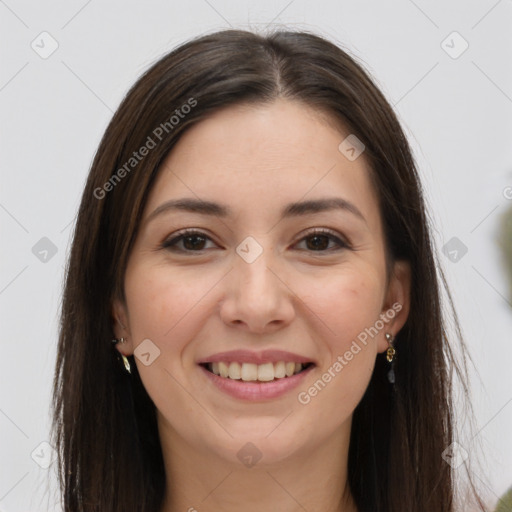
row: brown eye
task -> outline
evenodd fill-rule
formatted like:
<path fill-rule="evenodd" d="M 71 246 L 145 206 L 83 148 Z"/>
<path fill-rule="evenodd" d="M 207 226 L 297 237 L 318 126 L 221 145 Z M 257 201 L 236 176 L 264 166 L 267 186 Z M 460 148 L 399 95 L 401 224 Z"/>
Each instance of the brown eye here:
<path fill-rule="evenodd" d="M 186 231 L 170 239 L 163 242 L 161 247 L 173 252 L 199 252 L 207 249 L 206 245 L 211 239 L 203 233 L 194 231 Z"/>
<path fill-rule="evenodd" d="M 184 248 L 188 250 L 200 250 L 204 249 L 205 241 L 205 237 L 197 235 L 190 235 L 182 238 Z"/>
<path fill-rule="evenodd" d="M 329 230 L 321 229 L 323 230 L 313 230 L 299 242 L 299 245 L 304 243 L 305 248 L 300 248 L 308 251 L 321 252 L 331 252 L 343 249 L 350 249 L 350 245 L 334 233 Z"/>
<path fill-rule="evenodd" d="M 308 249 L 315 250 L 324 250 L 328 248 L 329 244 L 329 237 L 325 235 L 314 235 L 307 238 L 308 241 L 306 245 L 307 245 Z"/>

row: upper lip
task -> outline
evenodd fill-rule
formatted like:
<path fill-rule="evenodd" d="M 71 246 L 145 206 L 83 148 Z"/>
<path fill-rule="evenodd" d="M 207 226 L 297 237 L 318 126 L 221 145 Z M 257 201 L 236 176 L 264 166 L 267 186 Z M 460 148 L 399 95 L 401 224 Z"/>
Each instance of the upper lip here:
<path fill-rule="evenodd" d="M 307 363 L 313 363 L 313 359 L 286 351 L 280 350 L 267 350 L 259 351 L 237 350 L 221 352 L 204 358 L 198 361 L 198 364 L 217 362 L 228 362 L 251 363 L 259 365 L 267 363 L 276 363 L 282 361 L 286 362 Z"/>

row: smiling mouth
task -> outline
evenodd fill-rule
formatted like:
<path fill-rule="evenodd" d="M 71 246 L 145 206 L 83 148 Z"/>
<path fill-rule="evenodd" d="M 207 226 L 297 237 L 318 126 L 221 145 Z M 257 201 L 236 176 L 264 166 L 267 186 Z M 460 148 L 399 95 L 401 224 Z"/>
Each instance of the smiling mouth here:
<path fill-rule="evenodd" d="M 203 363 L 200 365 L 210 372 L 220 377 L 235 380 L 240 380 L 248 382 L 270 382 L 281 379 L 287 378 L 302 372 L 314 365 L 313 363 L 300 363 L 279 361 L 275 363 L 267 363 L 258 365 L 253 363 L 223 362 Z"/>

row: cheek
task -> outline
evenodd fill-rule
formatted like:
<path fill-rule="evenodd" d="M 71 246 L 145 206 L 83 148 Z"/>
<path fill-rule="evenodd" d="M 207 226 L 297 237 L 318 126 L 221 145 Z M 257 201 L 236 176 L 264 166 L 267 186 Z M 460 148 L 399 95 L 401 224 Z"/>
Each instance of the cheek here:
<path fill-rule="evenodd" d="M 190 336 L 194 326 L 193 317 L 201 308 L 207 291 L 215 282 L 213 278 L 197 272 L 184 279 L 181 273 L 158 267 L 138 269 L 136 274 L 127 274 L 126 283 L 126 294 L 128 298 L 128 308 L 130 312 L 130 328 L 136 344 L 146 338 L 153 340 L 161 349 L 175 351 L 181 349 L 179 345 L 180 340 Z M 189 335 L 183 336 L 185 330 Z"/>
<path fill-rule="evenodd" d="M 384 284 L 380 275 L 368 268 L 367 272 L 355 271 L 347 271 L 338 275 L 332 275 L 316 284 L 314 288 L 309 287 L 310 291 L 306 296 L 305 303 L 325 324 L 330 346 L 337 351 L 337 355 L 340 350 L 346 351 L 346 346 L 362 332 L 374 325 L 379 316 L 381 310 L 384 288 Z"/>
<path fill-rule="evenodd" d="M 149 339 L 157 348 L 150 347 L 151 358 L 149 364 L 145 364 L 144 359 L 135 357 L 137 368 L 145 389 L 159 410 L 166 411 L 166 416 L 173 417 L 174 409 L 182 413 L 191 409 L 192 405 L 188 394 L 184 393 L 180 383 L 184 381 L 183 354 L 194 344 L 202 326 L 199 317 L 204 318 L 213 313 L 208 309 L 207 292 L 218 280 L 198 272 L 186 276 L 180 271 L 150 265 L 138 267 L 132 274 L 127 272 L 125 286 L 130 316 L 130 326 L 135 352 L 143 340 Z M 168 401 L 172 395 L 172 402 Z"/>
<path fill-rule="evenodd" d="M 298 401 L 306 410 L 308 415 L 314 412 L 315 423 L 336 426 L 350 415 L 361 399 L 368 385 L 374 368 L 377 351 L 376 339 L 383 334 L 373 328 L 380 317 L 384 284 L 379 274 L 368 269 L 367 272 L 354 271 L 332 276 L 324 282 L 318 282 L 304 298 L 305 305 L 323 321 L 315 327 L 317 334 L 315 340 L 318 346 L 318 352 L 328 356 L 321 360 L 316 379 L 309 387 L 300 390 Z"/>

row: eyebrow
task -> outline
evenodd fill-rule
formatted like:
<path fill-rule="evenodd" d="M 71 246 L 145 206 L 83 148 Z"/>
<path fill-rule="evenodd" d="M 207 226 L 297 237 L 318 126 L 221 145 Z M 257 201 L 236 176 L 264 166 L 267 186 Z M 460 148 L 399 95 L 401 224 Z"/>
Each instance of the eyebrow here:
<path fill-rule="evenodd" d="M 333 198 L 324 198 L 291 203 L 285 206 L 281 213 L 281 219 L 335 210 L 340 210 L 347 211 L 365 222 L 366 220 L 359 209 L 352 203 L 342 198 L 337 197 Z M 147 218 L 145 224 L 164 213 L 177 210 L 206 215 L 210 215 L 225 218 L 232 215 L 232 211 L 228 206 L 213 202 L 192 198 L 181 198 L 167 201 L 156 208 Z"/>

